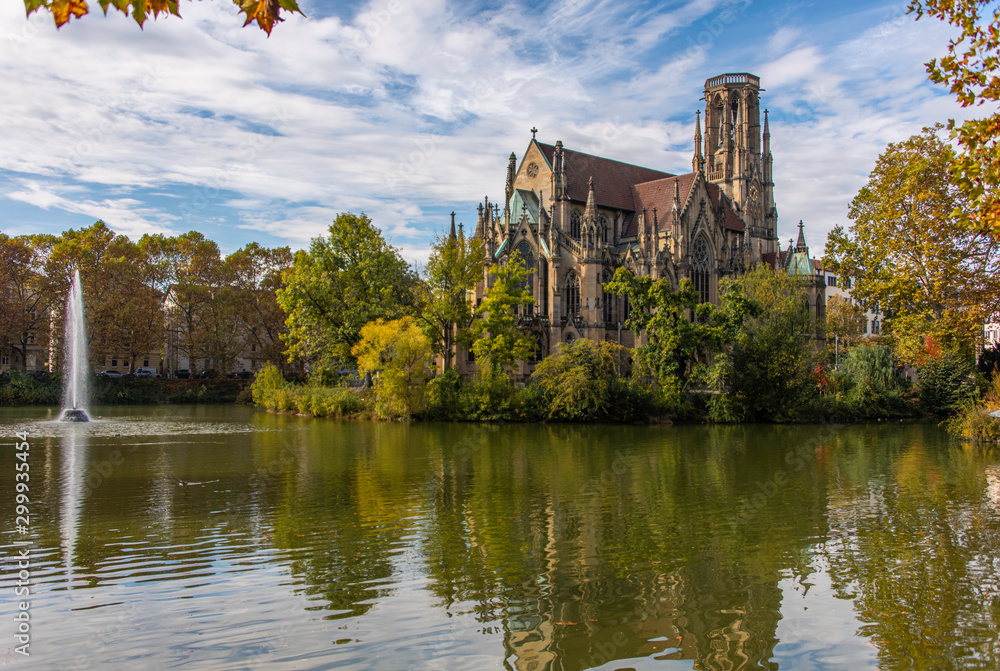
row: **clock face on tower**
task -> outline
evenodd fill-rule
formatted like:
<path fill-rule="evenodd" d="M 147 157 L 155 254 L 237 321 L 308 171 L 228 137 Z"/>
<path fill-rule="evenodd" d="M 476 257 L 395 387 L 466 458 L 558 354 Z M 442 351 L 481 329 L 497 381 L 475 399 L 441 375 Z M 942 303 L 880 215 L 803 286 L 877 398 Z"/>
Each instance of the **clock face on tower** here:
<path fill-rule="evenodd" d="M 756 184 L 750 186 L 749 193 L 749 204 L 757 204 L 759 195 L 758 190 Z"/>

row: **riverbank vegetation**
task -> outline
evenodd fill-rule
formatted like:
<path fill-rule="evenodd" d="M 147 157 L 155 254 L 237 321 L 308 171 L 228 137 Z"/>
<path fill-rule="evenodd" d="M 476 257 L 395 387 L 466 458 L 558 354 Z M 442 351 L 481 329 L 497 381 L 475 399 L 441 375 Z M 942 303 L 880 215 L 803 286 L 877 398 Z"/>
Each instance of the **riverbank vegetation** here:
<path fill-rule="evenodd" d="M 126 377 L 116 379 L 96 377 L 91 382 L 91 404 L 96 405 L 118 405 L 172 403 L 250 403 L 250 380 L 230 379 L 179 380 L 175 379 Z M 18 370 L 0 376 L 0 406 L 38 405 L 59 406 L 62 395 L 62 380 L 58 374 L 27 374 Z"/>

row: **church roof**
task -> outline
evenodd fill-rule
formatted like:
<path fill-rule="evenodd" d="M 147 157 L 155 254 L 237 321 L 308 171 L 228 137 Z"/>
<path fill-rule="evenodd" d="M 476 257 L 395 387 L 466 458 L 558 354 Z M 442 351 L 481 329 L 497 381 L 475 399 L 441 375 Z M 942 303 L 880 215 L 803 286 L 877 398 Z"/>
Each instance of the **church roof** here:
<path fill-rule="evenodd" d="M 671 216 L 674 200 L 674 183 L 676 179 L 679 189 L 679 199 L 683 210 L 698 173 L 690 173 L 672 177 L 664 178 L 634 185 L 632 190 L 637 212 L 646 209 L 648 221 L 652 221 L 652 210 L 656 207 L 659 230 L 668 230 L 671 226 Z M 718 207 L 721 198 L 723 202 L 725 218 L 725 227 L 730 230 L 741 231 L 745 230 L 745 224 L 733 210 L 730 201 L 723 196 L 720 188 L 713 184 L 707 184 L 707 191 L 713 208 Z M 637 234 L 637 216 L 630 216 L 626 218 L 622 236 L 630 236 Z"/>
<path fill-rule="evenodd" d="M 631 211 L 637 210 L 632 191 L 634 185 L 674 176 L 669 173 L 629 164 L 568 149 L 563 149 L 565 168 L 568 180 L 567 195 L 572 201 L 587 202 L 590 178 L 593 177 L 596 186 L 595 193 L 597 204 L 606 208 Z M 553 164 L 555 147 L 540 142 L 536 142 L 549 164 Z"/>

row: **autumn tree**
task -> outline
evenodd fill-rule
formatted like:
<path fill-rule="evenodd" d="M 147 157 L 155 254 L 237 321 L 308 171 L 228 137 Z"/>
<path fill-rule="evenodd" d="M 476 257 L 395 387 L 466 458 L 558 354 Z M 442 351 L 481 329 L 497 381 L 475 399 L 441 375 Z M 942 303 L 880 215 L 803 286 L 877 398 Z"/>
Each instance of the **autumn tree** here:
<path fill-rule="evenodd" d="M 504 263 L 494 265 L 489 271 L 493 281 L 476 312 L 478 317 L 472 327 L 474 338 L 472 348 L 480 368 L 487 378 L 495 380 L 506 376 L 506 368 L 518 361 L 528 360 L 535 351 L 534 341 L 517 325 L 519 308 L 534 305 L 535 301 L 527 288 L 527 279 L 532 271 L 527 269 L 519 253 L 515 250 Z"/>
<path fill-rule="evenodd" d="M 960 124 L 951 119 L 948 125 L 963 151 L 954 156 L 950 169 L 956 180 L 956 186 L 966 195 L 969 207 L 960 210 L 964 225 L 974 234 L 989 231 L 1000 240 L 1000 112 L 997 105 L 1000 101 L 1000 78 L 997 74 L 1000 57 L 1000 8 L 994 0 L 911 0 L 908 11 L 916 14 L 918 19 L 925 16 L 939 19 L 958 29 L 959 35 L 949 42 L 947 56 L 926 63 L 930 80 L 948 86 L 963 107 L 989 105 L 993 112 L 984 118 L 966 121 Z"/>
<path fill-rule="evenodd" d="M 430 376 L 430 365 L 432 350 L 430 341 L 410 315 L 390 322 L 380 319 L 362 326 L 360 340 L 352 347 L 352 353 L 357 359 L 359 372 L 364 375 L 375 375 L 376 409 L 384 417 L 409 417 L 424 411 L 426 407 L 426 384 Z"/>
<path fill-rule="evenodd" d="M 140 356 L 159 351 L 162 340 L 162 316 L 160 298 L 147 283 L 148 276 L 141 251 L 127 236 L 117 234 L 101 220 L 89 227 L 78 230 L 71 229 L 63 233 L 54 243 L 45 267 L 45 283 L 57 307 L 65 300 L 74 270 L 79 270 L 82 280 L 91 357 L 100 366 L 106 357 L 119 357 L 132 364 Z M 58 337 L 63 331 L 63 312 L 60 308 L 53 323 Z"/>
<path fill-rule="evenodd" d="M 828 236 L 825 262 L 843 278 L 854 277 L 852 296 L 862 308 L 885 313 L 885 325 L 900 342 L 899 354 L 908 362 L 921 341 L 930 334 L 950 348 L 967 347 L 986 314 L 995 309 L 1000 295 L 1000 242 L 984 231 L 969 230 L 958 213 L 968 213 L 973 206 L 966 192 L 950 179 L 949 168 L 955 160 L 955 151 L 938 137 L 936 126 L 897 144 L 891 144 L 880 157 L 868 181 L 851 203 L 848 216 L 854 223 L 846 230 L 839 225 Z"/>
<path fill-rule="evenodd" d="M 301 13 L 295 0 L 233 0 L 240 12 L 246 15 L 244 26 L 254 22 L 269 35 L 275 24 L 283 20 L 281 11 Z M 110 8 L 131 17 L 141 28 L 147 19 L 172 14 L 180 18 L 179 3 L 175 0 L 98 0 L 105 15 Z M 90 12 L 86 0 L 24 0 L 27 16 L 39 10 L 45 10 L 51 13 L 57 27 L 61 27 L 73 18 L 79 19 Z"/>
<path fill-rule="evenodd" d="M 276 292 L 284 286 L 282 274 L 292 266 L 292 254 L 288 247 L 269 249 L 255 243 L 251 243 L 226 257 L 225 261 L 234 290 L 236 328 L 241 335 L 245 354 L 247 349 L 252 358 L 264 360 L 279 365 L 287 361 L 284 355 L 285 345 L 282 337 L 287 331 L 285 324 L 286 315 L 278 303 Z"/>
<path fill-rule="evenodd" d="M 297 251 L 291 268 L 283 274 L 285 286 L 277 292 L 278 303 L 287 315 L 288 334 L 284 335 L 290 361 L 301 360 L 328 371 L 351 356 L 351 348 L 359 341 L 362 326 L 378 319 L 397 319 L 411 312 L 415 305 L 415 276 L 396 248 L 389 244 L 365 214 L 344 213 L 337 216 L 329 228 L 329 235 L 313 239 L 308 250 Z"/>
<path fill-rule="evenodd" d="M 850 300 L 834 294 L 827 300 L 826 311 L 826 330 L 828 343 L 832 344 L 836 338 L 846 347 L 857 343 L 861 338 L 864 332 L 866 324 L 866 314 Z"/>
<path fill-rule="evenodd" d="M 435 241 L 425 271 L 425 277 L 421 287 L 419 319 L 437 352 L 442 356 L 445 372 L 451 368 L 454 344 L 470 346 L 472 341 L 472 325 L 475 319 L 475 310 L 469 293 L 482 278 L 487 258 L 483 240 L 453 234 Z"/>
<path fill-rule="evenodd" d="M 15 355 L 11 360 L 12 365 L 18 363 L 23 371 L 27 367 L 29 345 L 45 346 L 48 342 L 50 315 L 49 311 L 53 296 L 47 291 L 43 273 L 46 260 L 55 241 L 53 236 L 39 235 L 10 237 L 0 232 L 0 348 L 11 350 Z"/>

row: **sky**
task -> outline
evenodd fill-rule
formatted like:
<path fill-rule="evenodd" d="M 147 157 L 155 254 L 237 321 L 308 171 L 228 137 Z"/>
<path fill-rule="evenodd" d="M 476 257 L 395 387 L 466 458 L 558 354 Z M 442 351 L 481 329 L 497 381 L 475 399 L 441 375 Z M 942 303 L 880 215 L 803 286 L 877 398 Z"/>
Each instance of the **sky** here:
<path fill-rule="evenodd" d="M 795 235 L 801 218 L 813 256 L 820 257 L 828 231 L 847 222 L 847 208 L 888 143 L 906 139 L 926 125 L 967 116 L 944 87 L 928 82 L 924 62 L 944 54 L 953 31 L 938 20 L 906 16 L 906 2 L 699 0 L 593 0 L 449 2 L 442 0 L 382 0 L 341 2 L 299 1 L 305 16 L 291 15 L 268 36 L 254 26 L 245 27 L 235 5 L 225 0 L 180 1 L 181 14 L 137 25 L 119 13 L 103 17 L 95 1 L 92 13 L 57 30 L 44 12 L 26 18 L 20 1 L 0 3 L 0 231 L 12 235 L 84 228 L 98 219 L 135 240 L 145 233 L 202 232 L 228 254 L 250 242 L 303 248 L 341 212 L 365 212 L 411 263 L 425 262 L 433 238 L 447 230 L 451 212 L 471 230 L 482 198 L 501 202 L 509 153 L 523 155 L 535 126 L 540 141 L 673 173 L 690 172 L 695 118 L 706 78 L 729 72 L 750 72 L 761 77 L 762 104 L 769 112 L 781 244 Z"/>

